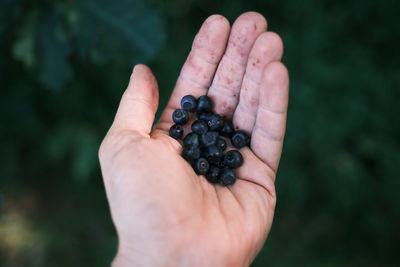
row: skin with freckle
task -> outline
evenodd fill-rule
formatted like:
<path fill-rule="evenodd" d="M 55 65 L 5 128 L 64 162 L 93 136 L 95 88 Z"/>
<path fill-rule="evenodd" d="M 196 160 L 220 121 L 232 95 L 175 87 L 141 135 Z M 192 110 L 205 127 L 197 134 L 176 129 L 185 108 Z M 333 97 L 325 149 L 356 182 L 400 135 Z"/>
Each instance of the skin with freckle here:
<path fill-rule="evenodd" d="M 270 32 L 265 32 L 258 37 L 250 54 L 244 77 L 242 83 L 240 93 L 239 104 L 236 109 L 233 119 L 234 123 L 240 127 L 240 128 L 248 133 L 252 132 L 256 119 L 256 115 L 258 110 L 260 86 L 264 68 L 269 64 L 273 62 L 279 62 L 282 56 L 283 51 L 283 47 L 281 39 L 277 34 Z"/>
<path fill-rule="evenodd" d="M 113 221 L 118 234 L 119 246 L 112 266 L 249 266 L 262 247 L 269 233 L 273 219 L 276 200 L 274 183 L 281 153 L 285 129 L 289 82 L 286 68 L 280 61 L 282 54 L 282 44 L 279 35 L 266 31 L 266 18 L 255 12 L 246 12 L 236 19 L 231 28 L 228 21 L 220 15 L 211 16 L 203 24 L 195 38 L 189 55 L 183 66 L 167 106 L 164 110 L 158 123 L 153 127 L 154 118 L 158 105 L 158 89 L 156 80 L 148 67 L 139 64 L 135 67 L 128 86 L 122 98 L 114 121 L 99 150 L 100 163 L 105 187 Z M 204 177 L 195 173 L 190 165 L 182 156 L 182 145 L 168 135 L 169 129 L 173 123 L 171 119 L 172 112 L 180 107 L 180 100 L 185 95 L 199 96 L 208 94 L 215 103 L 214 112 L 221 114 L 226 119 L 233 118 L 234 129 L 242 129 L 252 136 L 250 146 L 241 148 L 243 163 L 237 170 L 237 180 L 234 185 L 226 187 L 209 183 Z M 185 135 L 190 131 L 190 122 L 184 127 Z"/>

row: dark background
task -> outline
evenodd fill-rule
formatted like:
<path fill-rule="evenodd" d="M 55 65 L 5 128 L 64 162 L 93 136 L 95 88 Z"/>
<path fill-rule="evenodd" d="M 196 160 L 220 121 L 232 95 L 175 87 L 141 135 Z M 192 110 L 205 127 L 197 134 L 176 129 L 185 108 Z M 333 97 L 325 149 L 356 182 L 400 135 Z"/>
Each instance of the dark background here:
<path fill-rule="evenodd" d="M 385 266 L 399 264 L 400 186 L 400 126 L 399 115 L 400 83 L 399 24 L 400 1 L 353 0 L 349 1 L 293 0 L 284 1 L 254 0 L 250 1 L 214 0 L 117 0 L 47 1 L 1 0 L 0 5 L 0 199 L 0 266 L 108 266 L 115 252 L 117 240 L 109 214 L 97 158 L 98 147 L 112 121 L 121 95 L 135 63 L 146 63 L 153 69 L 160 86 L 160 106 L 164 107 L 196 33 L 205 17 L 215 13 L 224 14 L 231 22 L 244 11 L 255 10 L 266 16 L 270 30 L 279 32 L 285 44 L 284 62 L 288 67 L 291 79 L 287 134 L 277 181 L 278 202 L 274 224 L 268 241 L 253 266 Z"/>

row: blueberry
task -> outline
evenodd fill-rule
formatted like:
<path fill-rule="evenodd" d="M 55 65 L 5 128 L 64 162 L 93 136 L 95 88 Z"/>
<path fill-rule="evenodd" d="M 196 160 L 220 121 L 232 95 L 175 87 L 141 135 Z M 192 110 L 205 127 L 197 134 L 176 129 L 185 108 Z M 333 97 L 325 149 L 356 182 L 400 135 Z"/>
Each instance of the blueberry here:
<path fill-rule="evenodd" d="M 209 162 L 204 158 L 201 158 L 197 159 L 194 165 L 194 169 L 197 174 L 203 175 L 207 174 L 208 170 L 209 170 L 210 166 Z"/>
<path fill-rule="evenodd" d="M 234 184 L 236 180 L 236 174 L 234 170 L 230 169 L 225 169 L 222 173 L 220 177 L 220 179 L 224 185 L 229 186 Z"/>
<path fill-rule="evenodd" d="M 234 132 L 231 138 L 232 145 L 237 148 L 239 148 L 243 147 L 248 143 L 249 139 L 247 135 L 247 134 L 242 131 L 239 130 Z"/>
<path fill-rule="evenodd" d="M 222 150 L 220 151 L 225 151 L 226 147 L 227 149 L 227 144 L 225 140 L 223 138 L 219 137 L 217 139 L 216 146 L 220 149 Z"/>
<path fill-rule="evenodd" d="M 221 161 L 214 164 L 216 166 L 222 171 L 224 169 L 228 167 L 226 166 L 224 161 L 222 159 Z"/>
<path fill-rule="evenodd" d="M 192 161 L 197 159 L 200 158 L 200 148 L 197 146 L 193 146 L 189 147 L 185 147 L 182 153 L 183 157 L 189 161 Z"/>
<path fill-rule="evenodd" d="M 169 130 L 169 135 L 175 139 L 180 139 L 183 135 L 184 131 L 182 126 L 180 125 L 175 124 L 171 126 Z"/>
<path fill-rule="evenodd" d="M 217 114 L 214 114 L 210 116 L 208 121 L 208 125 L 211 131 L 218 131 L 222 129 L 224 125 L 224 121 L 221 116 Z"/>
<path fill-rule="evenodd" d="M 228 121 L 224 121 L 224 123 L 223 127 L 220 131 L 220 135 L 227 137 L 231 137 L 234 131 L 234 128 L 232 123 Z"/>
<path fill-rule="evenodd" d="M 200 143 L 199 136 L 195 133 L 190 133 L 186 135 L 183 140 L 183 145 L 185 148 L 194 147 L 199 147 Z"/>
<path fill-rule="evenodd" d="M 218 137 L 218 133 L 216 132 L 210 131 L 208 132 L 207 132 L 202 135 L 201 136 L 200 141 L 202 145 L 206 147 L 210 146 L 214 146 L 216 143 Z"/>
<path fill-rule="evenodd" d="M 223 160 L 223 153 L 218 147 L 214 146 L 210 146 L 206 148 L 205 156 L 206 156 L 209 163 L 214 164 L 219 162 Z"/>
<path fill-rule="evenodd" d="M 199 97 L 197 105 L 197 112 L 199 113 L 210 112 L 213 106 L 213 102 L 212 102 L 211 98 L 206 95 L 204 95 Z"/>
<path fill-rule="evenodd" d="M 186 111 L 181 109 L 177 109 L 173 112 L 172 117 L 174 122 L 179 125 L 184 125 L 188 122 L 189 118 L 189 113 Z"/>
<path fill-rule="evenodd" d="M 181 106 L 183 110 L 189 111 L 193 111 L 195 110 L 197 105 L 197 101 L 195 97 L 191 95 L 185 95 L 181 100 Z"/>
<path fill-rule="evenodd" d="M 207 132 L 208 131 L 208 127 L 207 123 L 203 120 L 200 119 L 193 122 L 191 126 L 192 132 L 196 133 L 197 134 L 201 135 Z"/>
<path fill-rule="evenodd" d="M 219 168 L 215 166 L 211 166 L 207 175 L 206 176 L 207 180 L 212 183 L 218 183 L 219 181 L 220 170 Z"/>
<path fill-rule="evenodd" d="M 234 169 L 240 167 L 243 163 L 243 158 L 240 152 L 236 150 L 229 150 L 224 156 L 224 161 L 226 166 Z"/>
<path fill-rule="evenodd" d="M 207 124 L 210 119 L 210 117 L 214 114 L 210 112 L 205 112 L 207 113 L 202 113 L 199 115 L 199 119 L 201 119 L 207 122 Z"/>

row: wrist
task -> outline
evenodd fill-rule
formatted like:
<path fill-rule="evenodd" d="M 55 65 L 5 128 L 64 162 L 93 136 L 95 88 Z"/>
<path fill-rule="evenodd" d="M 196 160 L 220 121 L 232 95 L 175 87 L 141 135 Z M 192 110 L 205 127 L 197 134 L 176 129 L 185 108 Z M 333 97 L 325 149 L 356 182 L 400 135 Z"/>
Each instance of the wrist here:
<path fill-rule="evenodd" d="M 118 267 L 139 266 L 156 266 L 155 260 L 151 256 L 132 248 L 128 247 L 120 242 L 119 244 L 117 253 L 112 263 L 112 267 Z"/>
<path fill-rule="evenodd" d="M 155 247 L 151 247 L 150 249 L 142 248 L 142 250 L 139 250 L 128 245 L 120 241 L 118 247 L 118 251 L 112 263 L 112 267 L 150 266 L 186 266 L 178 257 L 166 249 L 160 250 Z"/>
<path fill-rule="evenodd" d="M 159 249 L 155 247 L 148 249 L 138 250 L 120 242 L 119 245 L 117 254 L 112 263 L 112 267 L 151 266 L 188 266 L 192 267 L 201 266 L 247 266 L 250 264 L 245 264 L 234 261 L 235 262 L 230 262 L 229 258 L 224 257 L 224 253 L 216 253 L 215 257 L 201 257 L 201 255 L 193 255 L 197 253 L 191 253 L 191 248 L 180 248 L 182 249 L 172 251 L 170 246 L 163 246 L 163 249 Z"/>

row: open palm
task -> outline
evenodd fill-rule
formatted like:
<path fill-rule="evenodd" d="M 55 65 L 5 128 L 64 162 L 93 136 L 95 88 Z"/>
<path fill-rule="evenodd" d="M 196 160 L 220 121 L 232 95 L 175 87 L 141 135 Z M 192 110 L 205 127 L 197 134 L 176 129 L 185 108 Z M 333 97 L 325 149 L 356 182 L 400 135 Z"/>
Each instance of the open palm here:
<path fill-rule="evenodd" d="M 266 31 L 266 22 L 263 16 L 254 12 L 243 13 L 236 21 L 231 28 L 227 20 L 219 15 L 210 16 L 202 26 L 193 43 L 192 49 L 183 67 L 169 102 L 158 123 L 152 128 L 154 118 L 158 105 L 158 93 L 157 82 L 149 69 L 143 65 L 136 66 L 127 89 L 123 96 L 114 122 L 102 144 L 99 153 L 104 181 L 113 219 L 119 236 L 119 250 L 114 262 L 115 266 L 141 265 L 146 266 L 245 266 L 250 264 L 263 245 L 271 227 L 276 200 L 274 182 L 281 153 L 285 128 L 288 97 L 288 76 L 286 68 L 280 61 L 283 49 L 281 40 L 277 34 Z M 167 134 L 172 123 L 172 112 L 179 107 L 180 99 L 187 94 L 198 96 L 208 94 L 215 103 L 214 112 L 232 119 L 235 127 L 248 132 L 251 137 L 250 147 L 240 149 L 245 162 L 237 171 L 238 180 L 233 186 L 227 187 L 211 184 L 202 176 L 197 175 L 181 155 L 181 145 Z"/>

